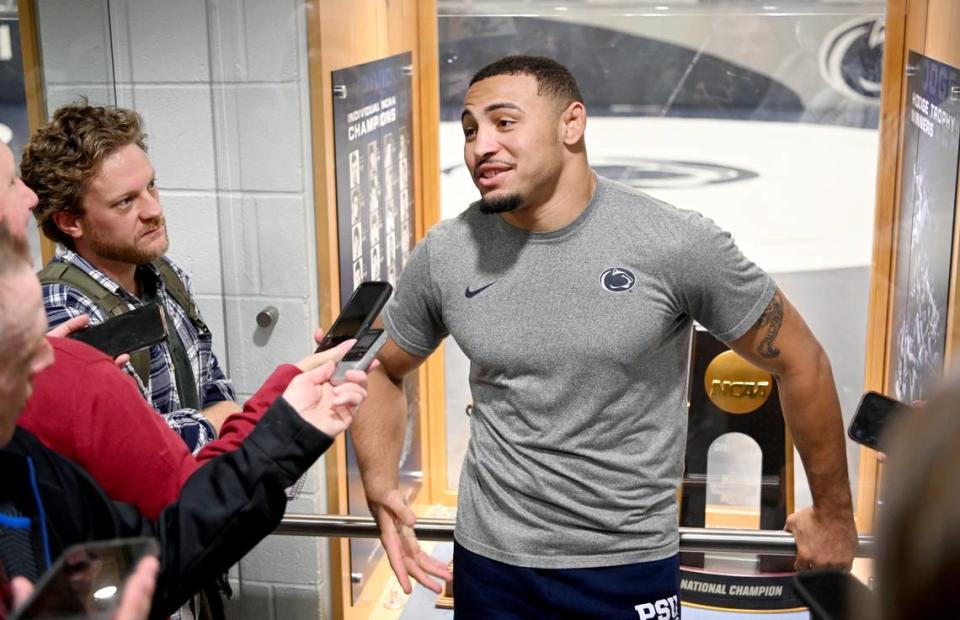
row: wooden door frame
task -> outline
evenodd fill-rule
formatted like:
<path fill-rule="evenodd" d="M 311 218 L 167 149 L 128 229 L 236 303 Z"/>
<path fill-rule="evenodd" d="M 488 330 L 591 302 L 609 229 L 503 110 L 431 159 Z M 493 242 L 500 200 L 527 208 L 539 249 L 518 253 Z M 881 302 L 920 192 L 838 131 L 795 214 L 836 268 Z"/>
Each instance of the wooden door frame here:
<path fill-rule="evenodd" d="M 439 220 L 439 82 L 438 45 L 435 0 L 370 0 L 360 3 L 343 0 L 306 0 L 306 5 L 315 213 L 320 325 L 330 325 L 339 311 L 339 258 L 331 75 L 333 71 L 408 51 L 413 55 L 413 130 L 414 218 L 415 238 L 419 241 L 430 227 Z M 443 356 L 434 354 L 420 370 L 421 402 L 419 421 L 422 444 L 421 457 L 425 474 L 431 478 L 434 467 L 430 446 L 437 440 L 435 418 L 443 416 Z M 330 538 L 330 587 L 333 616 L 338 619 L 366 618 L 374 611 L 371 602 L 352 605 L 348 539 Z M 341 435 L 325 456 L 327 495 L 327 511 L 332 514 L 346 514 L 347 505 L 346 441 Z M 364 587 L 376 592 L 382 590 L 393 574 L 382 561 Z M 412 502 L 420 512 L 432 501 L 429 479 Z"/>
<path fill-rule="evenodd" d="M 17 9 L 25 91 L 29 130 L 31 135 L 47 122 L 43 67 L 37 16 L 36 0 L 18 0 Z M 44 264 L 53 258 L 56 244 L 51 240 L 38 227 L 39 233 L 41 257 Z"/>

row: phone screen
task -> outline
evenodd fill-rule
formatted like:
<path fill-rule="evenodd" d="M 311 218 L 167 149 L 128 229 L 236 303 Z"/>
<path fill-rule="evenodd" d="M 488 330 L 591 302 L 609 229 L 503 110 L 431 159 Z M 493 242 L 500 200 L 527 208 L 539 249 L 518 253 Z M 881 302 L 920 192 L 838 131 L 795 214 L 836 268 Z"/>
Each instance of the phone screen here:
<path fill-rule="evenodd" d="M 376 307 L 378 301 L 382 295 L 382 288 L 374 286 L 360 286 L 344 310 L 331 332 L 332 337 L 343 335 L 347 338 L 354 337 L 371 311 Z"/>
<path fill-rule="evenodd" d="M 346 340 L 357 337 L 360 332 L 371 323 L 388 299 L 392 291 L 391 284 L 384 282 L 364 282 L 357 288 L 338 318 L 325 337 L 318 350 L 328 349 Z"/>
<path fill-rule="evenodd" d="M 11 620 L 29 619 L 110 618 L 121 597 L 125 580 L 134 571 L 139 560 L 147 555 L 158 555 L 157 542 L 151 538 L 134 538 L 93 542 L 72 546 L 65 551 L 37 583 L 33 593 L 23 606 L 11 616 Z"/>
<path fill-rule="evenodd" d="M 876 449 L 880 446 L 882 435 L 891 422 L 902 409 L 904 405 L 898 401 L 875 392 L 866 392 L 862 398 L 848 432 L 849 436 L 854 440 L 869 447 Z"/>

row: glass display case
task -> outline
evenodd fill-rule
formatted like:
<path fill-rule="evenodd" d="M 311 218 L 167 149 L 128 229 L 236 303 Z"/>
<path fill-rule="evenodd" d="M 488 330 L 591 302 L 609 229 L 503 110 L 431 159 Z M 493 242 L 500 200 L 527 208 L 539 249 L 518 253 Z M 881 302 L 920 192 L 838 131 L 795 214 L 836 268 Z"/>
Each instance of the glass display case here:
<path fill-rule="evenodd" d="M 884 8 L 882 1 L 844 2 L 564 2 L 439 1 L 442 217 L 452 217 L 478 197 L 463 163 L 459 114 L 468 81 L 477 68 L 503 55 L 517 53 L 549 55 L 565 63 L 579 80 L 589 117 L 586 137 L 592 166 L 600 174 L 623 182 L 679 207 L 699 211 L 733 234 L 744 254 L 770 273 L 810 325 L 830 356 L 846 422 L 850 420 L 862 390 L 875 192 Z M 469 391 L 465 389 L 466 362 L 452 341 L 445 346 L 447 417 L 447 487 L 455 489 L 468 432 Z M 802 468 L 798 468 L 795 486 L 798 506 L 810 503 Z M 855 486 L 860 451 L 851 442 L 847 454 Z"/>

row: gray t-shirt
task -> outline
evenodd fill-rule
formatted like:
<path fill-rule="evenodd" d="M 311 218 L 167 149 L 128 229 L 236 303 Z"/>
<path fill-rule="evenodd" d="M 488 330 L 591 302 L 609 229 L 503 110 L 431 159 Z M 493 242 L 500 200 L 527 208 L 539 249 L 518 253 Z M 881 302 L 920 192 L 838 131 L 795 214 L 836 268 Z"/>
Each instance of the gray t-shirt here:
<path fill-rule="evenodd" d="M 775 292 L 774 280 L 741 254 L 730 235 L 697 213 L 678 209 L 623 185 L 599 177 L 595 196 L 581 216 L 563 230 L 536 234 L 513 227 L 498 216 L 481 214 L 475 207 L 434 227 L 415 249 L 383 316 L 389 334 L 401 348 L 415 355 L 427 356 L 450 333 L 471 361 L 470 381 L 474 405 L 470 423 L 471 437 L 460 481 L 456 540 L 466 548 L 493 560 L 534 568 L 580 568 L 615 565 L 666 558 L 678 552 L 676 489 L 681 475 L 687 425 L 685 384 L 692 320 L 696 320 L 722 340 L 736 340 L 755 324 Z"/>

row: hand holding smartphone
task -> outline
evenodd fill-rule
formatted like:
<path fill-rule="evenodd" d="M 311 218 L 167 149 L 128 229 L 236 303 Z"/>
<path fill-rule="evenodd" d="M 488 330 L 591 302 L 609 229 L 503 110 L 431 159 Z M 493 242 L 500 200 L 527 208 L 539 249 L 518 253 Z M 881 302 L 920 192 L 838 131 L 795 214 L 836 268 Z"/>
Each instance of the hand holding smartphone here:
<path fill-rule="evenodd" d="M 163 310 L 159 303 L 154 302 L 134 309 L 92 326 L 71 333 L 67 336 L 95 347 L 112 358 L 157 344 L 166 340 L 167 330 Z"/>
<path fill-rule="evenodd" d="M 153 538 L 143 537 L 90 542 L 69 547 L 40 579 L 24 605 L 10 616 L 10 620 L 45 619 L 109 619 L 121 600 L 125 581 L 134 571 L 140 559 L 149 555 L 158 555 L 159 547 Z"/>
<path fill-rule="evenodd" d="M 870 391 L 864 394 L 848 429 L 848 436 L 853 440 L 875 450 L 881 450 L 883 435 L 893 421 L 904 411 L 910 409 L 906 404 L 876 392 Z"/>
<path fill-rule="evenodd" d="M 360 338 L 372 324 L 377 317 L 392 293 L 392 286 L 386 282 L 376 281 L 362 282 L 354 292 L 337 319 L 315 351 L 320 352 L 331 348 L 351 338 Z"/>

